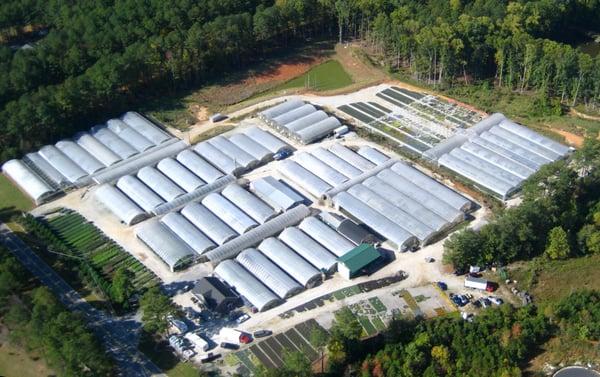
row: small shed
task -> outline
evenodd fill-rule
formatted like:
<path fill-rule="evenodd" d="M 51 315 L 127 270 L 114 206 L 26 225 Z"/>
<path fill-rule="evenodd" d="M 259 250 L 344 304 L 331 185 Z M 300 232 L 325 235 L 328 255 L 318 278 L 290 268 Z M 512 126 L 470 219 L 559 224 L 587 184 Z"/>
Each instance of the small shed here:
<path fill-rule="evenodd" d="M 366 267 L 375 261 L 380 258 L 380 254 L 372 245 L 366 244 L 361 244 L 344 255 L 338 258 L 338 271 L 340 275 L 349 280 L 357 275 Z"/>
<path fill-rule="evenodd" d="M 216 277 L 204 277 L 197 282 L 192 291 L 193 295 L 198 297 L 202 300 L 204 300 L 209 308 L 210 309 L 220 313 L 227 313 L 240 304 L 240 298 L 235 293 Z"/>

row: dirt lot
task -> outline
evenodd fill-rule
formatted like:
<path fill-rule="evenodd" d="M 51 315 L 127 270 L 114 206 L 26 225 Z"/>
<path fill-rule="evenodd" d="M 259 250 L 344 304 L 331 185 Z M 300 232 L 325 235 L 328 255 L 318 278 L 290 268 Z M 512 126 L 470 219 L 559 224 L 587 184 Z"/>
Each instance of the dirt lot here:
<path fill-rule="evenodd" d="M 53 375 L 53 373 L 43 360 L 38 355 L 29 354 L 24 350 L 8 343 L 8 331 L 4 326 L 0 325 L 0 376 L 11 377 L 44 377 Z"/>
<path fill-rule="evenodd" d="M 565 131 L 564 130 L 552 129 L 552 131 L 559 134 L 565 138 L 565 140 L 568 144 L 577 148 L 579 148 L 583 146 L 584 137 L 575 134 L 571 132 Z"/>

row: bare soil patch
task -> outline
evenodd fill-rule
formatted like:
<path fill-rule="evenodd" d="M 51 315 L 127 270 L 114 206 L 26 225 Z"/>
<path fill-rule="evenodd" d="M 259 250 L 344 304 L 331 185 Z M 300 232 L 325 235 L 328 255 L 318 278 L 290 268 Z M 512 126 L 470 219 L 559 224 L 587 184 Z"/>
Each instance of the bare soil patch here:
<path fill-rule="evenodd" d="M 563 136 L 568 144 L 577 148 L 583 147 L 584 137 L 581 136 L 568 131 L 556 129 L 552 129 L 552 131 Z"/>
<path fill-rule="evenodd" d="M 283 63 L 271 70 L 253 76 L 245 80 L 239 85 L 260 85 L 266 83 L 270 83 L 274 81 L 281 82 L 287 81 L 308 71 L 312 66 L 317 64 L 323 60 L 322 57 L 316 57 L 312 59 L 309 58 L 299 62 L 287 62 Z"/>

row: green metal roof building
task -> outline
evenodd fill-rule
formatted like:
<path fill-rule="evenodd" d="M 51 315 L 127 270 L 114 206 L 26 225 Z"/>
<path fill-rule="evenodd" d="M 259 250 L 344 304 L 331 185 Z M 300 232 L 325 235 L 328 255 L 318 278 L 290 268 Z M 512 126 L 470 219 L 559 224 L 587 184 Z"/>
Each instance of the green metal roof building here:
<path fill-rule="evenodd" d="M 357 275 L 361 270 L 379 258 L 380 256 L 379 252 L 370 244 L 360 244 L 360 245 L 338 258 L 338 271 L 340 275 L 347 279 L 350 279 Z"/>

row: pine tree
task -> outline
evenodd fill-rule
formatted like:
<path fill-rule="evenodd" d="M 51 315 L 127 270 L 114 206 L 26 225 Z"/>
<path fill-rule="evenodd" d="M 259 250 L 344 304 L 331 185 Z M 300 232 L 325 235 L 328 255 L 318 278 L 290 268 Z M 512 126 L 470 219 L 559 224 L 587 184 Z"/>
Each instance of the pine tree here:
<path fill-rule="evenodd" d="M 553 260 L 558 259 L 563 259 L 569 256 L 570 252 L 570 249 L 568 241 L 567 234 L 561 226 L 553 228 L 550 232 L 548 239 L 548 243 L 545 252 L 546 256 Z"/>

